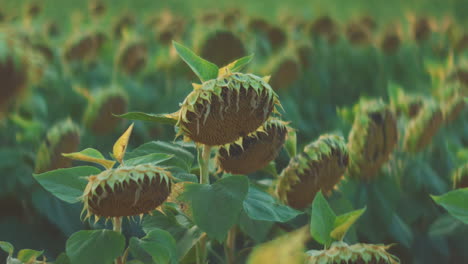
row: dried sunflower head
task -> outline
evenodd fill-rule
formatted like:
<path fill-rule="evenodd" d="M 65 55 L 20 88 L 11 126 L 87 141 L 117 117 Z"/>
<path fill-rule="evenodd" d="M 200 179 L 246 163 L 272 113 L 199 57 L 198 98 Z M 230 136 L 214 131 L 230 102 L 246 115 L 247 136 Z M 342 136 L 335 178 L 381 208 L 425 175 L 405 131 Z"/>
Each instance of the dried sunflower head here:
<path fill-rule="evenodd" d="M 371 40 L 370 31 L 363 25 L 359 23 L 353 22 L 349 24 L 348 24 L 345 31 L 346 35 L 347 38 L 350 43 L 355 46 L 361 46 L 369 44 Z"/>
<path fill-rule="evenodd" d="M 378 172 L 384 163 L 388 161 L 390 156 L 397 144 L 398 138 L 397 122 L 395 116 L 388 106 L 379 100 L 360 102 L 360 108 L 355 118 L 348 140 L 348 148 L 350 155 L 350 164 L 348 170 L 348 174 L 352 177 L 368 180 L 372 179 Z"/>
<path fill-rule="evenodd" d="M 269 164 L 269 162 L 275 159 L 284 143 L 286 137 L 287 131 L 286 123 L 277 119 L 270 119 L 259 129 L 246 137 L 241 138 L 238 142 L 233 143 L 220 147 L 216 158 L 219 168 L 226 172 L 234 174 L 248 174 L 259 170 Z"/>
<path fill-rule="evenodd" d="M 114 114 L 122 114 L 127 111 L 128 101 L 128 97 L 126 93 L 119 89 L 112 89 L 98 90 L 89 103 L 84 115 L 84 124 L 93 132 L 100 135 L 104 135 L 113 131 L 120 124 L 122 120 L 114 116 Z"/>
<path fill-rule="evenodd" d="M 118 52 L 117 57 L 117 65 L 124 73 L 128 75 L 132 75 L 140 71 L 144 68 L 147 63 L 148 59 L 148 48 L 145 42 L 138 40 L 133 40 L 122 44 Z"/>
<path fill-rule="evenodd" d="M 433 29 L 431 20 L 427 17 L 420 17 L 415 19 L 411 27 L 413 39 L 418 43 L 426 41 L 431 36 Z"/>
<path fill-rule="evenodd" d="M 338 33 L 339 29 L 337 23 L 329 16 L 327 14 L 316 19 L 311 25 L 309 29 L 309 34 L 313 37 L 318 36 L 324 38 L 329 42 L 327 43 L 334 44 L 338 39 Z"/>
<path fill-rule="evenodd" d="M 284 202 L 294 208 L 303 209 L 311 204 L 317 192 L 321 190 L 325 193 L 330 193 L 341 179 L 348 165 L 348 153 L 345 142 L 343 138 L 335 135 L 322 135 L 316 141 L 311 143 L 305 147 L 303 152 L 290 160 L 289 164 L 282 172 L 280 176 L 276 191 L 279 198 Z"/>
<path fill-rule="evenodd" d="M 465 164 L 457 169 L 456 169 L 452 176 L 453 185 L 454 189 L 467 188 L 468 188 L 468 163 Z"/>
<path fill-rule="evenodd" d="M 285 30 L 279 26 L 270 26 L 267 31 L 267 38 L 271 47 L 273 52 L 275 52 L 286 46 L 287 41 L 288 39 L 288 36 Z"/>
<path fill-rule="evenodd" d="M 348 245 L 343 242 L 334 242 L 330 248 L 320 251 L 308 251 L 308 257 L 307 264 L 341 264 L 345 263 L 350 264 L 399 264 L 400 262 L 397 257 L 394 256 L 387 252 L 390 246 L 369 244 L 360 244 Z"/>
<path fill-rule="evenodd" d="M 229 30 L 221 29 L 216 29 L 208 32 L 195 41 L 197 43 L 196 48 L 199 52 L 200 56 L 213 63 L 219 66 L 226 65 L 238 58 L 243 57 L 247 55 L 247 51 L 245 46 L 243 40 L 233 32 Z"/>
<path fill-rule="evenodd" d="M 397 51 L 398 51 L 401 45 L 402 40 L 401 38 L 401 34 L 398 28 L 393 27 L 389 27 L 385 32 L 380 42 L 380 46 L 383 52 L 390 55 L 393 54 Z"/>
<path fill-rule="evenodd" d="M 39 148 L 36 158 L 35 165 L 35 173 L 42 173 L 51 170 L 55 170 L 55 169 L 71 167 L 72 164 L 70 160 L 62 156 L 62 153 L 69 153 L 77 151 L 80 143 L 80 130 L 78 126 L 69 119 L 56 123 L 47 133 L 46 138 Z"/>
<path fill-rule="evenodd" d="M 271 72 L 272 74 L 270 81 L 271 86 L 277 91 L 286 90 L 292 86 L 301 76 L 301 68 L 299 60 L 295 56 L 282 56 L 277 59 L 273 59 L 270 63 L 266 68 L 266 72 Z"/>
<path fill-rule="evenodd" d="M 84 211 L 86 211 L 86 218 L 93 216 L 109 218 L 112 217 L 138 216 L 152 211 L 162 204 L 168 197 L 171 191 L 172 182 L 170 173 L 164 169 L 150 164 L 143 164 L 129 167 L 124 166 L 114 169 L 109 169 L 104 171 L 99 174 L 88 177 L 88 183 L 81 198 L 84 204 Z"/>
<path fill-rule="evenodd" d="M 418 152 L 424 149 L 431 141 L 433 137 L 437 132 L 443 123 L 443 114 L 441 110 L 439 105 L 434 102 L 430 101 L 425 101 L 423 108 L 419 112 L 417 116 L 410 121 L 408 125 L 406 130 L 405 135 L 403 146 L 405 150 L 409 152 L 414 153 Z"/>
<path fill-rule="evenodd" d="M 99 51 L 102 46 L 107 38 L 103 32 L 95 31 L 81 33 L 77 35 L 72 37 L 68 42 L 65 47 L 64 53 L 63 55 L 66 62 L 71 62 L 75 61 L 88 62 L 94 61 L 97 57 Z"/>

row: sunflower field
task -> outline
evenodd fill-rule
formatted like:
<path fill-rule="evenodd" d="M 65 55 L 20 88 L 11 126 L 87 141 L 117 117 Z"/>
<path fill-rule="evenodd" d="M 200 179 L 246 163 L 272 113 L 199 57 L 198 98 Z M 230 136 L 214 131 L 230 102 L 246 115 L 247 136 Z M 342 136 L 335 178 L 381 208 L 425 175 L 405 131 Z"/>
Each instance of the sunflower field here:
<path fill-rule="evenodd" d="M 90 0 L 82 1 L 32 0 L 0 0 L 0 264 L 308 264 L 468 264 L 468 25 L 466 0 L 358 1 L 333 0 L 209 1 Z"/>

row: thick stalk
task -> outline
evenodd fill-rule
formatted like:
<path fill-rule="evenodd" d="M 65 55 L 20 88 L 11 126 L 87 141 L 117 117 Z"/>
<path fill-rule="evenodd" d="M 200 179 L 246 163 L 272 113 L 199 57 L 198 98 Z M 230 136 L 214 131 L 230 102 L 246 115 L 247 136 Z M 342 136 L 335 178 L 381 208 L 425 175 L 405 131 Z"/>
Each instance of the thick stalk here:
<path fill-rule="evenodd" d="M 205 145 L 201 145 L 203 146 L 198 147 L 198 162 L 200 170 L 200 184 L 210 184 L 209 173 L 209 163 L 211 150 L 211 146 Z M 206 244 L 207 240 L 206 237 L 202 237 L 199 241 L 196 246 L 196 252 L 197 264 L 205 264 L 207 256 L 206 248 Z"/>
<path fill-rule="evenodd" d="M 112 223 L 113 221 L 113 231 L 120 233 L 122 232 L 122 217 L 114 217 Z M 116 261 L 115 259 L 115 264 L 122 264 L 123 262 L 122 257 L 117 257 Z"/>
<path fill-rule="evenodd" d="M 227 237 L 225 246 L 224 250 L 225 250 L 226 259 L 226 263 L 229 264 L 235 264 L 236 262 L 235 255 L 235 251 L 236 231 L 236 226 L 233 226 L 229 231 Z"/>

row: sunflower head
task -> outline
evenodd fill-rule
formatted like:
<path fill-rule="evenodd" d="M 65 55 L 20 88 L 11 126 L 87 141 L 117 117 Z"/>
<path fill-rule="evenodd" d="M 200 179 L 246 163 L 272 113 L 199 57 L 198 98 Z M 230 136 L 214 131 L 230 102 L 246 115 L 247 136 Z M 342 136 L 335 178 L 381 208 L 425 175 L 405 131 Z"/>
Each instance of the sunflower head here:
<path fill-rule="evenodd" d="M 171 191 L 171 174 L 164 169 L 150 164 L 143 164 L 129 167 L 124 166 L 114 169 L 107 169 L 99 174 L 88 177 L 88 183 L 81 198 L 84 204 L 84 211 L 86 211 L 86 218 L 93 216 L 109 218 L 113 217 L 138 216 L 152 211 L 162 204 L 168 197 Z"/>
<path fill-rule="evenodd" d="M 223 171 L 234 174 L 247 174 L 252 173 L 261 169 L 267 165 L 276 158 L 280 150 L 284 143 L 288 129 L 286 123 L 276 118 L 272 118 L 266 122 L 256 131 L 243 138 L 236 142 L 220 147 L 216 158 L 218 166 Z"/>
<path fill-rule="evenodd" d="M 65 46 L 64 53 L 63 55 L 66 62 L 80 61 L 85 62 L 89 62 L 95 60 L 101 47 L 106 39 L 106 35 L 101 32 L 84 32 L 86 33 L 81 33 L 71 38 Z"/>
<path fill-rule="evenodd" d="M 411 28 L 412 32 L 413 39 L 417 42 L 423 42 L 427 40 L 431 36 L 433 29 L 432 23 L 429 17 L 419 17 L 414 20 Z"/>
<path fill-rule="evenodd" d="M 345 142 L 343 138 L 335 135 L 322 135 L 315 141 L 306 146 L 303 152 L 290 160 L 289 164 L 282 172 L 280 176 L 276 191 L 279 198 L 284 202 L 294 208 L 301 209 L 306 207 L 311 204 L 317 192 L 321 190 L 325 193 L 330 193 L 341 179 L 348 165 L 348 153 Z"/>
<path fill-rule="evenodd" d="M 60 155 L 63 153 L 69 153 L 77 151 L 80 143 L 80 130 L 78 126 L 69 119 L 56 123 L 47 133 L 46 138 L 39 148 L 36 158 L 35 165 L 35 173 L 42 173 L 51 170 L 55 170 L 55 169 L 71 167 L 72 164 L 70 160 Z"/>
<path fill-rule="evenodd" d="M 368 28 L 365 26 L 361 24 L 356 22 L 351 22 L 353 23 L 348 24 L 345 32 L 348 40 L 352 45 L 357 46 L 361 46 L 369 44 L 371 40 L 371 34 Z"/>
<path fill-rule="evenodd" d="M 197 43 L 196 48 L 199 52 L 200 56 L 213 63 L 220 66 L 226 65 L 235 60 L 239 58 L 243 57 L 247 55 L 247 50 L 245 45 L 242 39 L 236 34 L 230 30 L 220 28 L 219 30 L 218 28 L 201 34 L 195 42 Z"/>
<path fill-rule="evenodd" d="M 267 67 L 266 66 L 267 71 L 272 73 L 272 78 L 271 76 L 270 82 L 271 86 L 277 91 L 286 90 L 292 86 L 301 76 L 301 67 L 299 59 L 292 55 L 293 56 L 282 56 L 277 59 L 273 59 Z"/>
<path fill-rule="evenodd" d="M 309 29 L 310 36 L 311 35 L 314 39 L 317 35 L 318 36 L 327 40 L 329 44 L 335 44 L 338 39 L 338 33 L 339 29 L 337 24 L 331 17 L 327 15 L 323 15 L 315 20 L 311 25 Z"/>
<path fill-rule="evenodd" d="M 398 51 L 401 45 L 402 40 L 400 31 L 398 27 L 389 27 L 384 33 L 381 39 L 380 43 L 380 47 L 383 52 L 389 55 L 393 54 L 397 51 Z"/>
<path fill-rule="evenodd" d="M 334 242 L 330 248 L 320 251 L 309 251 L 307 264 L 340 264 L 344 263 L 353 264 L 399 264 L 400 262 L 397 258 L 386 251 L 390 248 L 390 246 L 370 244 L 361 244 L 348 245 L 343 242 Z"/>
<path fill-rule="evenodd" d="M 117 63 L 119 67 L 125 74 L 132 75 L 140 71 L 144 68 L 147 63 L 148 57 L 148 48 L 146 44 L 142 41 L 137 40 L 133 40 L 123 44 L 120 49 L 117 55 Z"/>
<path fill-rule="evenodd" d="M 356 115 L 348 140 L 348 147 L 350 155 L 350 163 L 348 173 L 350 176 L 368 180 L 372 179 L 378 172 L 384 163 L 389 160 L 391 154 L 396 146 L 398 139 L 397 121 L 395 116 L 388 106 L 379 100 L 361 102 L 359 106 L 360 109 Z"/>

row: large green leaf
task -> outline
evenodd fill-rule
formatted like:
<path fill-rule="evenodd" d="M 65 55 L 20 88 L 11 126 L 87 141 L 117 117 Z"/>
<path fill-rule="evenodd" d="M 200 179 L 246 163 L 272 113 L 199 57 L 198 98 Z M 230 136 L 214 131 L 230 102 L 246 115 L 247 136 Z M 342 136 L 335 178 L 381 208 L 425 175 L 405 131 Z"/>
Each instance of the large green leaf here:
<path fill-rule="evenodd" d="M 307 228 L 302 228 L 286 234 L 266 243 L 260 245 L 254 248 L 247 261 L 248 264 L 257 264 L 261 263 L 276 264 L 282 264 L 286 263 L 291 264 L 301 264 L 305 263 L 304 244 L 309 239 Z"/>
<path fill-rule="evenodd" d="M 334 224 L 333 230 L 330 234 L 333 239 L 338 240 L 342 240 L 349 229 L 359 218 L 366 210 L 366 208 L 362 208 L 364 209 L 357 210 L 347 213 L 341 215 L 337 217 L 336 218 Z"/>
<path fill-rule="evenodd" d="M 173 155 L 171 155 L 163 153 L 152 153 L 154 154 L 150 154 L 130 159 L 125 160 L 124 164 L 127 166 L 135 166 L 141 164 L 146 164 L 150 163 L 155 164 L 161 164 L 167 161 L 173 157 Z"/>
<path fill-rule="evenodd" d="M 251 54 L 251 55 L 243 57 L 234 61 L 223 67 L 228 69 L 232 72 L 238 72 L 244 68 L 248 63 L 250 63 L 253 58 L 254 54 Z"/>
<path fill-rule="evenodd" d="M 207 81 L 211 79 L 216 79 L 218 75 L 219 67 L 214 64 L 210 62 L 205 60 L 197 55 L 186 47 L 174 41 L 173 40 L 173 44 L 176 50 L 179 55 L 189 66 L 192 70 L 199 78 L 203 82 Z"/>
<path fill-rule="evenodd" d="M 123 254 L 125 243 L 125 237 L 120 233 L 109 230 L 95 230 L 91 231 L 80 231 L 73 234 L 66 242 L 66 253 L 72 264 L 80 264 L 84 263 L 91 264 L 111 264 L 115 259 Z"/>
<path fill-rule="evenodd" d="M 264 242 L 270 230 L 274 223 L 270 221 L 266 221 L 254 220 L 249 217 L 245 212 L 246 211 L 242 210 L 240 215 L 239 222 L 239 226 L 242 231 L 256 242 L 259 243 Z"/>
<path fill-rule="evenodd" d="M 431 196 L 434 201 L 438 204 L 445 208 L 451 215 L 460 220 L 464 223 L 468 225 L 468 188 L 464 188 L 462 189 L 454 190 L 440 196 Z"/>
<path fill-rule="evenodd" d="M 281 204 L 270 195 L 262 191 L 255 187 L 250 186 L 247 196 L 243 203 L 243 207 L 246 213 L 251 219 L 256 220 L 264 221 L 281 222 L 286 222 L 292 219 L 298 215 L 302 213 L 285 205 Z"/>
<path fill-rule="evenodd" d="M 133 246 L 137 245 L 148 253 L 152 258 L 155 263 L 162 264 L 173 263 L 177 263 L 177 253 L 176 242 L 169 232 L 165 231 L 161 229 L 154 229 L 141 239 L 133 237 L 130 242 Z"/>
<path fill-rule="evenodd" d="M 186 228 L 177 222 L 176 217 L 170 214 L 166 215 L 156 210 L 152 212 L 152 215 L 147 215 L 143 218 L 142 227 L 144 232 L 148 234 L 150 232 L 155 229 L 162 229 L 170 232 L 173 237 L 177 240 L 182 237 L 186 229 Z"/>
<path fill-rule="evenodd" d="M 101 171 L 95 167 L 87 166 L 80 166 L 71 168 L 59 169 L 40 174 L 35 174 L 34 177 L 46 190 L 50 192 L 58 198 L 66 202 L 71 203 L 75 203 L 79 201 L 79 197 L 82 195 L 85 188 L 87 184 L 87 176 L 99 174 Z"/>
<path fill-rule="evenodd" d="M 131 120 L 136 120 L 154 122 L 164 124 L 172 125 L 176 125 L 177 121 L 177 119 L 173 116 L 170 114 L 152 114 L 141 112 L 130 112 L 120 115 L 114 115 L 120 118 Z"/>
<path fill-rule="evenodd" d="M 142 145 L 130 152 L 127 152 L 125 156 L 127 161 L 136 158 L 149 155 L 156 154 L 156 153 L 161 154 L 174 155 L 171 159 L 161 163 L 168 166 L 173 166 L 181 168 L 189 172 L 191 168 L 194 161 L 194 156 L 193 154 L 177 144 L 159 141 L 153 141 Z"/>
<path fill-rule="evenodd" d="M 194 222 L 204 231 L 210 236 L 220 241 L 224 241 L 229 229 L 236 223 L 249 187 L 249 182 L 245 176 L 229 176 L 222 179 L 211 185 L 194 184 L 186 184 L 185 191 L 180 197 L 180 199 L 189 203 L 192 211 Z"/>
<path fill-rule="evenodd" d="M 325 198 L 320 190 L 316 195 L 312 204 L 312 208 L 310 228 L 310 232 L 312 237 L 318 242 L 322 244 L 327 246 L 331 244 L 332 240 L 331 233 L 334 228 L 336 217 L 335 213 L 333 212 Z"/>
<path fill-rule="evenodd" d="M 0 241 L 0 249 L 1 249 L 10 255 L 12 255 L 14 251 L 14 248 L 12 244 L 8 242 L 4 241 Z"/>
<path fill-rule="evenodd" d="M 94 163 L 98 164 L 103 166 L 104 168 L 109 169 L 113 167 L 115 163 L 116 162 L 112 160 L 108 160 L 97 150 L 92 148 L 88 148 L 79 152 L 71 153 L 64 153 L 62 154 L 63 156 L 71 159 L 76 160 Z"/>

